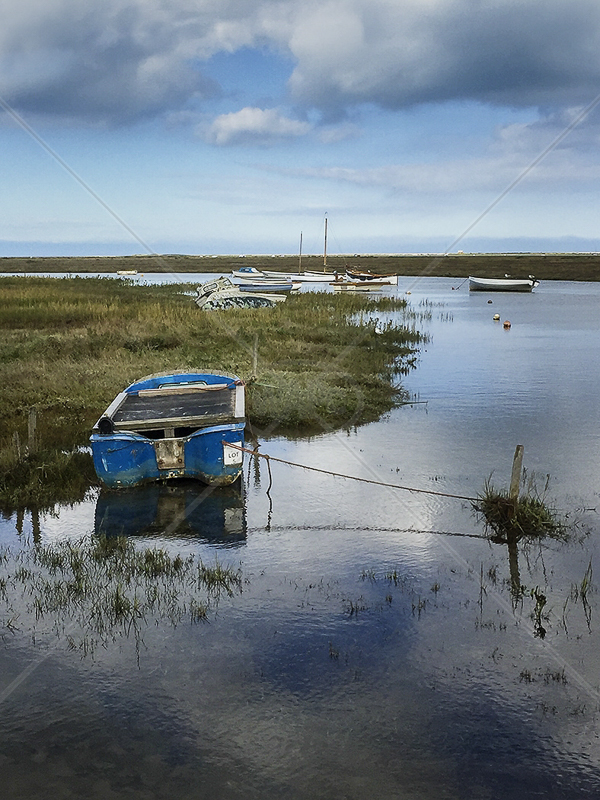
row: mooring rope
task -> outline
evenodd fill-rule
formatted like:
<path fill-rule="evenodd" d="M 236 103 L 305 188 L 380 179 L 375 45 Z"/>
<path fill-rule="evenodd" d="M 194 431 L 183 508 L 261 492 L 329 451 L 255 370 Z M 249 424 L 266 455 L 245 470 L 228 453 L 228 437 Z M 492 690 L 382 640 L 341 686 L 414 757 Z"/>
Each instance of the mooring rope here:
<path fill-rule="evenodd" d="M 344 474 L 320 468 L 300 464 L 259 452 L 256 450 L 243 447 L 223 440 L 223 444 L 235 449 L 266 460 L 268 465 L 271 460 L 286 465 L 320 473 L 335 477 L 406 491 L 414 493 L 426 494 L 455 499 L 465 500 L 472 502 L 478 502 L 479 498 L 431 490 L 421 489 L 365 478 Z"/>

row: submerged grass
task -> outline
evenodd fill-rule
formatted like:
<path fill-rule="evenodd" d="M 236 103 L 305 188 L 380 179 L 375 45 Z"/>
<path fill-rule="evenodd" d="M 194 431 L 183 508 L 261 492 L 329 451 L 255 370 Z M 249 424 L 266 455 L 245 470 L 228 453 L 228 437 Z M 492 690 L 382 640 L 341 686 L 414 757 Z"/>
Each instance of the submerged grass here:
<path fill-rule="evenodd" d="M 241 590 L 241 573 L 218 563 L 211 567 L 192 556 L 173 555 L 159 548 L 138 547 L 126 538 L 89 537 L 75 541 L 66 541 L 14 552 L 7 547 L 0 552 L 0 606 L 4 606 L 0 619 L 0 630 L 25 632 L 35 639 L 52 633 L 66 640 L 68 647 L 87 655 L 120 639 L 132 638 L 138 652 L 143 640 L 143 630 L 151 624 L 176 625 L 187 619 L 193 623 L 207 619 L 211 606 L 224 594 L 232 596 Z"/>
<path fill-rule="evenodd" d="M 4 277 L 0 281 L 0 509 L 18 503 L 49 505 L 41 485 L 52 478 L 57 486 L 71 486 L 70 469 L 74 480 L 72 498 L 80 497 L 77 472 L 89 477 L 88 463 L 77 454 L 87 442 L 90 427 L 117 393 L 137 378 L 156 372 L 191 369 L 209 369 L 237 374 L 248 383 L 247 414 L 250 424 L 264 433 L 284 430 L 297 432 L 360 424 L 377 418 L 403 399 L 396 380 L 415 363 L 418 344 L 423 340 L 404 299 L 313 293 L 294 295 L 273 309 L 234 309 L 224 312 L 201 312 L 193 302 L 191 285 L 140 286 L 121 279 Z M 27 416 L 32 407 L 38 412 L 40 448 L 35 458 L 18 444 L 27 441 Z M 398 322 L 378 334 L 369 319 L 376 314 L 396 311 Z"/>

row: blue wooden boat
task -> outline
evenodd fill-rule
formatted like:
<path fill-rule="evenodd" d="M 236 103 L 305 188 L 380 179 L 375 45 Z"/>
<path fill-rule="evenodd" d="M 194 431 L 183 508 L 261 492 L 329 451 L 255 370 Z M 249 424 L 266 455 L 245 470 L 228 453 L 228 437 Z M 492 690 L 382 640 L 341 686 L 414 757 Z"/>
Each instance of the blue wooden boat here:
<path fill-rule="evenodd" d="M 206 484 L 218 486 L 231 484 L 241 475 L 244 453 L 226 443 L 243 446 L 245 421 L 245 386 L 238 377 L 208 372 L 177 372 L 151 375 L 136 381 L 118 395 L 93 427 L 90 439 L 95 469 L 100 480 L 110 488 L 126 487 L 175 478 L 195 478 Z"/>

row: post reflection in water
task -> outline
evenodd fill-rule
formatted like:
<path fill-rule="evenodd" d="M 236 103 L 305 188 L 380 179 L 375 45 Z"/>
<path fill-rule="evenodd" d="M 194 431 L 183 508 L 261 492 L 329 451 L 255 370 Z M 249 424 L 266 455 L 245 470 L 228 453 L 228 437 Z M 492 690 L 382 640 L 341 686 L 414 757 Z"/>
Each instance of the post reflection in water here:
<path fill-rule="evenodd" d="M 233 485 L 224 487 L 208 487 L 196 481 L 183 481 L 179 480 L 117 490 L 102 489 L 97 500 L 95 512 L 95 534 L 110 536 L 129 536 L 199 538 L 214 544 L 238 546 L 246 541 L 246 521 L 244 488 L 242 479 Z"/>

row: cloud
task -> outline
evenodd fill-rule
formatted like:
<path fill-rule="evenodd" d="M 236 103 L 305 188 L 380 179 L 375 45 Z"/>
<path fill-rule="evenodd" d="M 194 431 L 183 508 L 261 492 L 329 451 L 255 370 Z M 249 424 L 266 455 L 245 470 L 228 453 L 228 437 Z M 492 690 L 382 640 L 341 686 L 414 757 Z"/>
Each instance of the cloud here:
<path fill-rule="evenodd" d="M 110 124 L 124 123 L 141 117 L 181 111 L 217 95 L 221 88 L 202 75 L 203 67 L 215 53 L 233 53 L 243 48 L 270 49 L 292 59 L 288 87 L 291 99 L 303 110 L 317 109 L 325 122 L 343 118 L 350 108 L 371 103 L 393 111 L 423 103 L 469 100 L 500 105 L 557 107 L 586 103 L 595 96 L 600 85 L 600 6 L 596 0 L 497 0 L 488 3 L 469 0 L 180 0 L 23 0 L 0 0 L 0 94 L 19 110 Z M 258 95 L 242 99 L 245 105 L 259 105 Z"/>
<path fill-rule="evenodd" d="M 590 0 L 527 0 L 519 5 L 511 0 L 497 0 L 493 3 L 475 3 L 470 0 L 408 0 L 392 3 L 387 0 L 328 0 L 298 22 L 288 45 L 298 62 L 289 84 L 295 98 L 338 112 L 350 104 L 373 103 L 393 110 L 417 104 L 462 99 L 519 106 L 586 102 L 597 95 L 600 75 L 600 6 Z"/>
<path fill-rule="evenodd" d="M 519 191 L 538 190 L 553 192 L 558 185 L 569 192 L 594 190 L 600 178 L 600 162 L 596 156 L 600 130 L 598 125 L 590 125 L 585 135 L 574 134 L 554 148 L 548 149 L 561 135 L 580 109 L 571 109 L 568 113 L 554 114 L 530 124 L 512 124 L 498 128 L 486 151 L 479 155 L 453 159 L 448 158 L 411 163 L 391 163 L 369 168 L 338 166 L 287 169 L 288 173 L 368 188 L 383 188 L 392 193 L 404 193 L 409 196 L 444 197 L 469 193 L 480 193 L 484 196 L 499 194 L 519 177 Z M 591 158 L 589 150 L 594 145 Z"/>
<path fill-rule="evenodd" d="M 311 129 L 311 124 L 288 118 L 275 109 L 264 109 L 250 107 L 246 107 L 237 112 L 222 115 L 216 118 L 204 135 L 207 140 L 218 145 L 230 145 L 244 143 L 264 144 L 276 140 L 287 139 L 306 135 Z"/>

